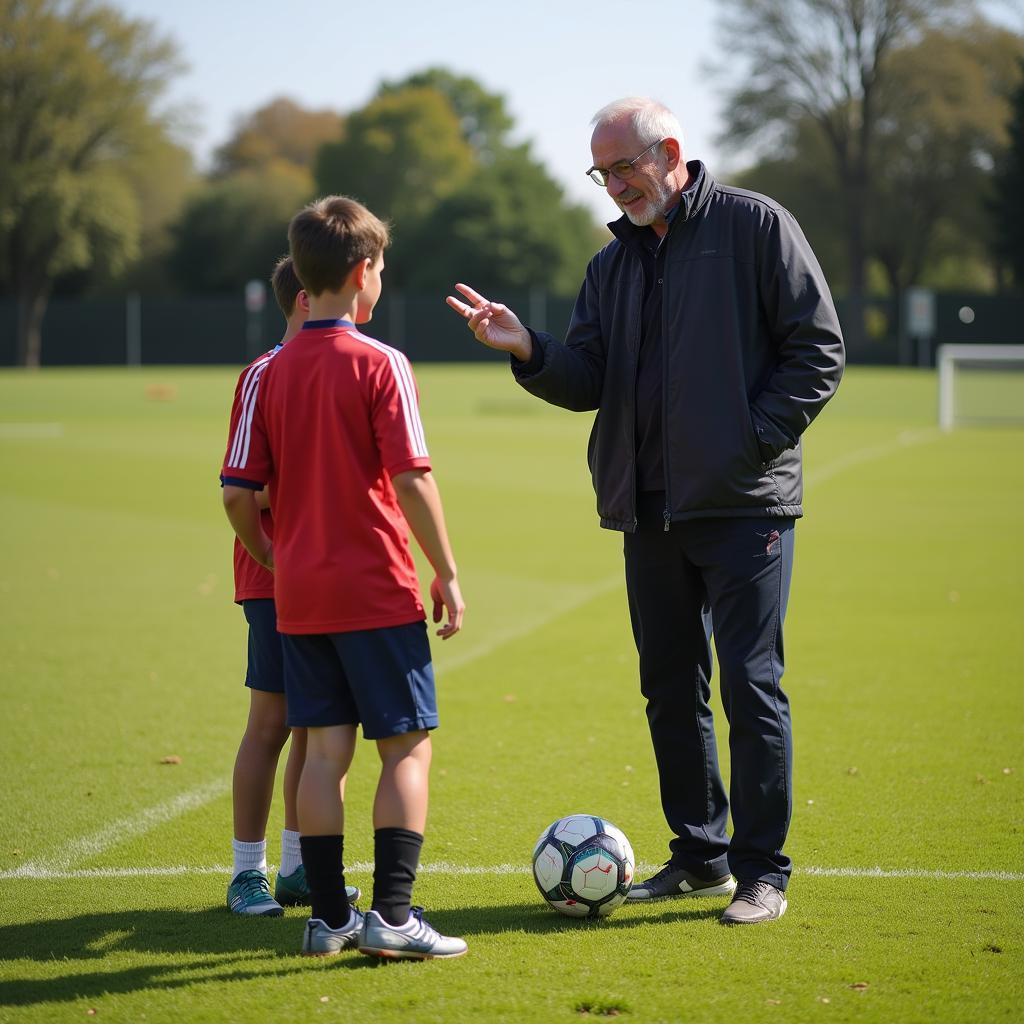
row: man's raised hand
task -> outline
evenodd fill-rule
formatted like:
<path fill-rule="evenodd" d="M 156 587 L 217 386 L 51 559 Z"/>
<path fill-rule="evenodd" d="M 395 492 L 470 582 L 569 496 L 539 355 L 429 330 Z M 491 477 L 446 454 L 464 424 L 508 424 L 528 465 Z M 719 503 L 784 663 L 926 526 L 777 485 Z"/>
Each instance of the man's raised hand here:
<path fill-rule="evenodd" d="M 505 305 L 488 300 L 468 285 L 457 283 L 455 287 L 467 301 L 463 301 L 451 295 L 446 298 L 447 304 L 464 318 L 477 340 L 493 349 L 509 352 L 523 363 L 532 355 L 532 341 L 529 333 L 515 314 Z"/>

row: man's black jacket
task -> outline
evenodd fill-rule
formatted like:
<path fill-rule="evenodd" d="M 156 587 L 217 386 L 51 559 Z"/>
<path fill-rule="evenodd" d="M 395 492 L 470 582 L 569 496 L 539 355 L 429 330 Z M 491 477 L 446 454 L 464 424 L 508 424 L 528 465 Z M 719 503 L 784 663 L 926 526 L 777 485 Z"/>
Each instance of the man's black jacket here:
<path fill-rule="evenodd" d="M 699 161 L 687 165 L 693 179 L 667 232 L 663 305 L 663 423 L 666 511 L 671 520 L 716 516 L 802 516 L 801 434 L 837 389 L 845 361 L 840 325 L 823 272 L 792 214 L 765 196 L 717 184 Z M 527 391 L 553 404 L 577 411 L 598 410 L 587 451 L 602 527 L 633 532 L 636 528 L 636 377 L 644 291 L 643 268 L 634 248 L 634 229 L 624 217 L 609 226 L 616 237 L 591 260 L 573 312 L 565 344 L 541 332 L 534 334 L 534 358 L 525 364 L 512 360 L 514 376 Z"/>

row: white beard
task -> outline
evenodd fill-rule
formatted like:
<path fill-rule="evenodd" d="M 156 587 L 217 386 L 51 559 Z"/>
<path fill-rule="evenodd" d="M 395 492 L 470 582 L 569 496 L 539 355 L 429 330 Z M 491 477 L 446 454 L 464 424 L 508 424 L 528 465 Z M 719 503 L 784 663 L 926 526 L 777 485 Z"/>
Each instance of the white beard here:
<path fill-rule="evenodd" d="M 665 213 L 674 197 L 674 191 L 662 181 L 653 182 L 654 195 L 646 199 L 640 208 L 633 206 L 620 208 L 634 226 L 648 226 Z"/>

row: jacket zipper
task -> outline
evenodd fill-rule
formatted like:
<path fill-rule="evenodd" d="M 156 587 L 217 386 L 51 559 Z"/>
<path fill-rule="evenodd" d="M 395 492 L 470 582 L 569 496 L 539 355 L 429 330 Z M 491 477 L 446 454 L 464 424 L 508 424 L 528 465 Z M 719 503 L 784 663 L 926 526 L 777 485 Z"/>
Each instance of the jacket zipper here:
<path fill-rule="evenodd" d="M 665 486 L 664 532 L 670 532 L 672 519 L 671 507 L 669 451 L 668 410 L 667 392 L 669 347 L 666 326 L 666 316 L 667 304 L 666 300 L 668 269 L 667 249 L 671 224 L 662 244 L 666 247 L 661 279 L 656 278 L 656 286 L 662 288 L 662 337 L 661 341 L 663 354 L 662 405 L 662 431 L 663 467 Z M 656 256 L 655 274 L 658 272 L 658 257 Z"/>
<path fill-rule="evenodd" d="M 637 412 L 636 389 L 643 320 L 643 304 L 641 303 L 636 320 L 635 337 L 637 341 L 632 361 L 632 405 L 631 428 L 632 472 L 633 528 L 633 533 L 639 529 L 639 522 L 637 508 L 637 463 L 636 440 L 636 418 Z M 634 256 L 641 269 L 642 286 L 646 273 L 642 260 Z M 641 287 L 640 294 L 644 293 L 645 288 Z"/>

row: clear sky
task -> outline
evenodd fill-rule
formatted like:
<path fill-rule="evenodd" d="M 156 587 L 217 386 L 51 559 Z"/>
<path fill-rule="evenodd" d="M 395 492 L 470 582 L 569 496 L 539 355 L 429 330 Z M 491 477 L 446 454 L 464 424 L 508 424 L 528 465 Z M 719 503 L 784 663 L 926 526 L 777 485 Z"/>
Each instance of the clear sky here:
<path fill-rule="evenodd" d="M 332 2 L 328 0 L 176 0 L 110 0 L 130 16 L 147 18 L 176 41 L 189 67 L 174 84 L 169 98 L 190 105 L 193 127 L 187 140 L 202 162 L 230 134 L 234 119 L 284 94 L 306 106 L 351 111 L 367 103 L 382 80 L 396 80 L 433 65 L 475 78 L 489 91 L 502 94 L 515 121 L 515 141 L 527 140 L 572 199 L 586 203 L 601 220 L 618 215 L 611 201 L 584 176 L 589 159 L 590 118 L 605 102 L 630 94 L 653 95 L 677 112 L 684 130 L 687 158 L 703 158 L 715 172 L 724 171 L 724 157 L 713 140 L 719 129 L 719 81 L 709 82 L 704 69 L 725 59 L 715 43 L 715 0 L 653 0 L 635 4 L 598 0 L 515 0 L 503 3 L 461 0 Z"/>

